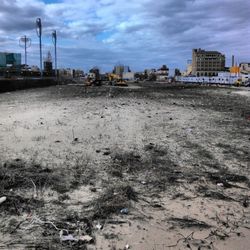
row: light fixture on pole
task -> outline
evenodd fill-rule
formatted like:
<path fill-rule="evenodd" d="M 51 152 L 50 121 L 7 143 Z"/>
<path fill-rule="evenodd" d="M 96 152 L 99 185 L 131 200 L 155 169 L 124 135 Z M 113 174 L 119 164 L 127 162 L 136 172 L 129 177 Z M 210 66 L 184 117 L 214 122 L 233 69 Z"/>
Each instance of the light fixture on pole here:
<path fill-rule="evenodd" d="M 55 57 L 55 73 L 56 79 L 58 75 L 57 72 L 57 33 L 55 29 L 52 33 L 52 41 L 54 45 L 55 49 L 54 47 Z"/>
<path fill-rule="evenodd" d="M 19 40 L 19 46 L 23 48 L 24 48 L 25 52 L 25 69 L 27 69 L 27 47 L 28 49 L 31 45 L 31 39 L 26 36 L 22 36 Z"/>
<path fill-rule="evenodd" d="M 41 78 L 42 76 L 42 38 L 41 40 L 42 34 L 42 25 L 41 18 L 37 18 L 36 21 L 36 29 L 37 35 L 39 38 L 40 55 L 40 64 Z"/>

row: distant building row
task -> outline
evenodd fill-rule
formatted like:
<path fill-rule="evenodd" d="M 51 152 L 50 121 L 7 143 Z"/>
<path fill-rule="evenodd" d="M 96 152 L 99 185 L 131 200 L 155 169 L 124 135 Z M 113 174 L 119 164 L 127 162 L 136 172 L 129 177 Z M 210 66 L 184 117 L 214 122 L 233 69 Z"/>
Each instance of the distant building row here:
<path fill-rule="evenodd" d="M 200 49 L 193 49 L 192 54 L 192 62 L 188 64 L 187 69 L 186 71 L 182 73 L 182 76 L 210 77 L 217 76 L 221 72 L 229 72 L 237 74 L 238 73 L 245 74 L 249 74 L 250 72 L 250 63 L 240 63 L 239 66 L 235 65 L 234 62 L 234 56 L 232 59 L 232 67 L 228 69 L 225 65 L 225 55 L 217 51 L 208 51 Z"/>

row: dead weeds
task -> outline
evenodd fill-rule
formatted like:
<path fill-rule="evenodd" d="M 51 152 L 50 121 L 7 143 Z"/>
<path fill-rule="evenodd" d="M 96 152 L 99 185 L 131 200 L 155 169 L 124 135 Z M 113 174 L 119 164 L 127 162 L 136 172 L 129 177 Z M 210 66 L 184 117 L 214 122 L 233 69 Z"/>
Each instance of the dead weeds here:
<path fill-rule="evenodd" d="M 109 215 L 116 213 L 117 215 L 120 211 L 122 209 L 131 207 L 131 201 L 137 201 L 137 194 L 134 189 L 134 188 L 128 185 L 120 184 L 113 187 L 108 187 L 101 195 L 101 196 L 92 203 L 93 208 L 91 211 L 92 214 L 91 217 L 93 220 L 102 219 L 106 219 L 111 216 Z"/>
<path fill-rule="evenodd" d="M 20 159 L 15 160 L 6 162 L 0 166 L 0 179 L 1 183 L 0 190 L 0 194 L 3 195 L 8 194 L 10 190 L 14 192 L 21 189 L 33 189 L 35 197 L 39 191 L 42 192 L 48 187 L 59 192 L 66 191 L 65 188 L 66 185 L 62 185 L 64 176 L 60 173 L 46 167 L 44 167 L 39 164 L 32 162 L 26 162 Z"/>
<path fill-rule="evenodd" d="M 180 226 L 182 228 L 196 228 L 194 227 L 201 229 L 201 228 L 205 228 L 206 229 L 211 227 L 211 226 L 204 222 L 193 218 L 187 217 L 180 218 L 174 217 L 172 217 L 168 219 L 172 224 L 176 226 Z"/>

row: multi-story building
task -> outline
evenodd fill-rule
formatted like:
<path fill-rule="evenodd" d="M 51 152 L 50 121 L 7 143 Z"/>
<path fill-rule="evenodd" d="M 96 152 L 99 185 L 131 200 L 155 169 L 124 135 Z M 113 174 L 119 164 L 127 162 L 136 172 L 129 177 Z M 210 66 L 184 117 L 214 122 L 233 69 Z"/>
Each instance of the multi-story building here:
<path fill-rule="evenodd" d="M 0 76 L 2 76 L 6 74 L 7 71 L 9 73 L 7 74 L 15 75 L 19 74 L 21 70 L 21 54 L 19 53 L 12 53 L 0 52 Z"/>
<path fill-rule="evenodd" d="M 19 53 L 12 53 L 0 52 L 0 67 L 4 67 L 4 68 L 8 66 L 16 66 L 21 67 L 21 54 Z"/>
<path fill-rule="evenodd" d="M 116 65 L 113 70 L 113 73 L 117 75 L 122 76 L 123 72 L 124 73 L 130 72 L 129 66 L 122 65 L 118 64 L 120 65 Z"/>
<path fill-rule="evenodd" d="M 207 51 L 200 49 L 193 49 L 192 54 L 192 75 L 197 76 L 217 76 L 219 72 L 221 72 L 225 70 L 225 55 L 224 55 L 217 51 Z"/>
<path fill-rule="evenodd" d="M 250 63 L 242 62 L 244 63 L 240 63 L 239 68 L 240 66 L 240 72 L 243 74 L 250 74 Z"/>
<path fill-rule="evenodd" d="M 125 81 L 126 80 L 133 81 L 135 78 L 135 73 L 133 72 L 123 72 L 122 77 Z"/>
<path fill-rule="evenodd" d="M 169 68 L 165 65 L 164 64 L 161 68 L 156 71 L 156 79 L 159 80 L 167 80 L 168 78 L 169 72 Z"/>

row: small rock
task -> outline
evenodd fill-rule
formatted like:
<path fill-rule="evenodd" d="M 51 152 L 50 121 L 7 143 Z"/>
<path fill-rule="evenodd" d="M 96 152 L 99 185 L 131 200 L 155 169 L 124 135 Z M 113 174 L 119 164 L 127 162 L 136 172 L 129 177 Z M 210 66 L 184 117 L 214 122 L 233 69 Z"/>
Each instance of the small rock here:
<path fill-rule="evenodd" d="M 161 204 L 157 203 L 153 203 L 151 206 L 154 208 L 163 208 Z"/>
<path fill-rule="evenodd" d="M 111 154 L 111 152 L 109 151 L 107 151 L 102 154 L 106 156 Z"/>
<path fill-rule="evenodd" d="M 4 196 L 0 198 L 0 204 L 1 204 L 6 201 L 7 198 Z"/>
<path fill-rule="evenodd" d="M 222 187 L 225 185 L 222 183 L 217 183 L 217 186 Z"/>
<path fill-rule="evenodd" d="M 130 245 L 128 244 L 126 244 L 125 249 L 130 249 Z"/>
<path fill-rule="evenodd" d="M 93 241 L 93 238 L 92 237 L 88 235 L 83 235 L 85 236 L 81 236 L 80 235 L 79 240 L 84 242 L 89 243 Z"/>
<path fill-rule="evenodd" d="M 246 209 L 249 205 L 249 203 L 247 198 L 245 198 L 243 202 L 243 205 Z"/>
<path fill-rule="evenodd" d="M 128 208 L 124 208 L 120 210 L 120 213 L 123 214 L 128 214 L 129 210 L 128 212 Z"/>
<path fill-rule="evenodd" d="M 91 187 L 90 190 L 92 192 L 96 192 L 98 190 L 94 187 Z"/>

